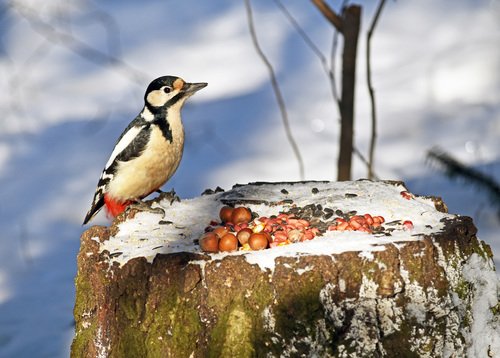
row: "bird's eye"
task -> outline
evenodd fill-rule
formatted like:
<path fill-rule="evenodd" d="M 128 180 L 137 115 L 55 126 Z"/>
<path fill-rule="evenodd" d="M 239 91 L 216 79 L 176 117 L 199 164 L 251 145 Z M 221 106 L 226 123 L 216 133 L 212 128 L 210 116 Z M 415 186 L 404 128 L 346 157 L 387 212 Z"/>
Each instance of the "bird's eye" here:
<path fill-rule="evenodd" d="M 164 87 L 164 89 L 163 89 L 165 93 L 170 93 L 172 90 L 172 88 L 167 86 L 168 87 Z"/>

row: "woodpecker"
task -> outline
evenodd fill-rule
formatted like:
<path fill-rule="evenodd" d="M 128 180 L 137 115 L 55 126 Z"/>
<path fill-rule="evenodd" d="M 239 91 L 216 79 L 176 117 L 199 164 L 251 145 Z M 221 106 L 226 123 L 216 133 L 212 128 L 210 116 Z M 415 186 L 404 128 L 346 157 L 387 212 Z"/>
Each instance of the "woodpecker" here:
<path fill-rule="evenodd" d="M 181 109 L 186 100 L 199 90 L 207 86 L 207 83 L 188 83 L 179 77 L 169 76 L 163 76 L 152 81 L 149 85 L 144 96 L 145 105 L 140 113 L 136 116 L 119 137 L 99 179 L 91 206 L 85 217 L 83 225 L 89 222 L 104 205 L 108 214 L 114 217 L 124 211 L 129 205 L 136 203 L 161 187 L 168 181 L 178 168 L 183 153 L 184 141 L 184 131 L 181 119 Z"/>

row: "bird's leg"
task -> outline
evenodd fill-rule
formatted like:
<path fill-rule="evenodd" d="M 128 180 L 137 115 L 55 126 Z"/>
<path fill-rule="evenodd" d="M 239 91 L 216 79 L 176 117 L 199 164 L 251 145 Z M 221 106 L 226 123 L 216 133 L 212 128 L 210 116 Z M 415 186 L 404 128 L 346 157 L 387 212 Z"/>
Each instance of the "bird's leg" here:
<path fill-rule="evenodd" d="M 165 214 L 165 211 L 161 208 L 153 208 L 139 199 L 137 199 L 131 204 L 127 207 L 127 210 L 134 209 L 141 211 L 149 212 L 162 215 L 164 218 Z"/>
<path fill-rule="evenodd" d="M 166 192 L 162 191 L 158 189 L 159 190 L 155 190 L 160 194 L 159 197 L 160 201 L 165 199 L 169 200 L 171 206 L 175 201 L 180 202 L 181 200 L 180 198 L 176 193 L 174 189 L 170 190 L 172 191 Z"/>

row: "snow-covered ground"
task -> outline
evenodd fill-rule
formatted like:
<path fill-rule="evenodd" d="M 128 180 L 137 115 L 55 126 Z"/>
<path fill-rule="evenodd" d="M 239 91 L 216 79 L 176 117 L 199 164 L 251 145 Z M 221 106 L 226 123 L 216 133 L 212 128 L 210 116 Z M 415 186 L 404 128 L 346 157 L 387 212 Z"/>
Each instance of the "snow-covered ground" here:
<path fill-rule="evenodd" d="M 174 188 L 181 197 L 194 197 L 209 187 L 230 188 L 235 182 L 299 180 L 298 167 L 285 135 L 266 69 L 256 54 L 249 37 L 243 1 L 177 2 L 153 1 L 139 4 L 134 1 L 111 2 L 18 0 L 0 3 L 0 107 L 2 111 L 0 140 L 0 357 L 67 357 L 72 336 L 73 281 L 82 222 L 101 171 L 120 132 L 140 109 L 144 90 L 151 79 L 166 74 L 180 75 L 188 81 L 206 81 L 210 85 L 191 99 L 184 111 L 187 141 L 182 166 L 164 189 Z M 486 194 L 466 183 L 451 181 L 425 162 L 425 150 L 438 145 L 459 159 L 500 180 L 500 24 L 500 3 L 496 1 L 426 1 L 388 2 L 380 20 L 372 46 L 373 83 L 376 89 L 379 126 L 375 168 L 379 178 L 404 180 L 413 193 L 442 195 L 451 212 L 473 216 L 480 235 L 500 255 L 499 219 Z M 272 1 L 253 0 L 255 20 L 262 47 L 274 65 L 285 96 L 292 129 L 304 158 L 306 179 L 336 179 L 338 116 L 321 64 Z M 366 86 L 364 53 L 366 29 L 374 10 L 371 2 L 362 2 L 364 26 L 359 51 L 356 114 L 356 146 L 366 154 L 370 131 L 370 109 Z M 321 50 L 328 56 L 333 32 L 310 2 L 282 1 Z M 356 158 L 353 178 L 366 177 L 365 166 Z M 94 223 L 107 223 L 102 213 Z"/>

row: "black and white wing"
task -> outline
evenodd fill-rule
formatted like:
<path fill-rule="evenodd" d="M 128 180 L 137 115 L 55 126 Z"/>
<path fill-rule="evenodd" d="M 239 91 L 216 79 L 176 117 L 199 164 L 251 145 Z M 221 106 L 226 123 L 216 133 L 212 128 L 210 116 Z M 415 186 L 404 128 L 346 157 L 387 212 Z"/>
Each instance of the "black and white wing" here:
<path fill-rule="evenodd" d="M 108 183 L 111 181 L 116 174 L 116 170 L 119 162 L 126 162 L 139 156 L 146 146 L 149 139 L 149 134 L 150 124 L 139 116 L 131 122 L 118 139 L 112 152 L 106 164 L 99 180 L 97 186 L 92 202 L 91 207 L 87 213 L 84 220 L 83 225 L 89 222 L 105 204 L 104 197 Z"/>

